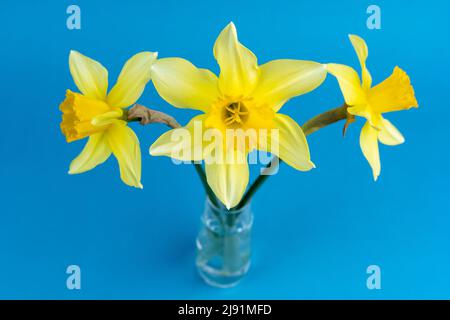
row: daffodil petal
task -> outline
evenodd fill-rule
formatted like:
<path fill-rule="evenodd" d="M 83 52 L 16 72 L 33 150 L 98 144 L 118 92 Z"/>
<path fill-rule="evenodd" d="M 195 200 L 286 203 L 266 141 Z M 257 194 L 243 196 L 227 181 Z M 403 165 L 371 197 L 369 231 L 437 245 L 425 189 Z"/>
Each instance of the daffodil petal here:
<path fill-rule="evenodd" d="M 381 129 L 382 123 L 383 118 L 381 114 L 382 113 L 374 112 L 373 112 L 370 107 L 369 109 L 367 104 L 361 104 L 363 105 L 358 105 L 352 106 L 347 108 L 348 113 L 357 116 L 363 117 L 367 119 L 369 121 L 370 125 L 377 129 Z"/>
<path fill-rule="evenodd" d="M 118 119 L 123 115 L 123 111 L 120 109 L 116 109 L 118 110 L 113 110 L 102 114 L 93 118 L 92 117 L 91 123 L 92 125 L 97 126 L 103 126 L 108 125 L 114 123 L 119 123 L 126 124 L 126 121 Z"/>
<path fill-rule="evenodd" d="M 101 100 L 105 100 L 108 86 L 108 71 L 98 62 L 76 51 L 72 50 L 69 56 L 69 68 L 74 81 L 78 88 L 85 96 Z"/>
<path fill-rule="evenodd" d="M 174 129 L 170 130 L 162 135 L 154 142 L 150 148 L 150 154 L 154 156 L 166 156 L 183 161 L 201 161 L 203 158 L 203 140 L 202 133 L 204 129 L 204 121 L 206 117 L 205 115 L 200 115 L 191 119 L 191 121 L 184 127 Z"/>
<path fill-rule="evenodd" d="M 208 183 L 211 188 L 220 201 L 229 209 L 238 205 L 244 194 L 249 180 L 249 169 L 245 154 L 235 151 L 235 155 L 234 159 L 240 159 L 235 161 L 223 161 L 219 163 L 216 162 L 212 163 L 205 163 L 205 169 Z"/>
<path fill-rule="evenodd" d="M 107 132 L 106 135 L 109 145 L 115 157 L 117 158 L 120 170 L 120 175 L 122 180 L 125 184 L 139 188 L 142 188 L 141 179 L 141 155 L 139 141 L 134 131 L 125 125 L 119 124 L 115 124 L 110 127 Z"/>
<path fill-rule="evenodd" d="M 125 64 L 118 78 L 117 82 L 108 95 L 107 100 L 108 104 L 113 107 L 124 108 L 134 104 L 140 97 L 146 85 L 151 78 L 151 66 L 157 58 L 157 53 L 153 52 L 141 52 L 130 58 Z"/>
<path fill-rule="evenodd" d="M 313 90 L 319 86 L 326 78 L 327 72 L 324 65 L 311 61 L 294 60 L 285 59 L 281 60 L 274 60 L 260 66 L 260 79 L 256 88 L 252 96 L 261 103 L 267 103 L 277 112 L 285 102 L 293 97 L 304 94 Z"/>
<path fill-rule="evenodd" d="M 156 61 L 152 66 L 152 80 L 154 85 L 160 96 L 175 107 L 184 108 L 189 108 L 204 111 L 208 111 L 212 103 L 218 98 L 219 94 L 217 85 L 218 81 L 216 76 L 208 70 L 198 68 L 188 61 L 180 58 L 164 58 Z"/>
<path fill-rule="evenodd" d="M 358 57 L 361 66 L 362 72 L 362 84 L 363 88 L 367 90 L 368 89 L 370 88 L 372 83 L 372 79 L 370 74 L 366 66 L 366 62 L 368 55 L 368 48 L 366 42 L 360 37 L 356 35 L 349 35 L 350 40 Z"/>
<path fill-rule="evenodd" d="M 362 129 L 360 136 L 360 146 L 365 157 L 369 163 L 372 169 L 373 173 L 374 180 L 376 181 L 380 173 L 381 168 L 379 152 L 378 141 L 378 130 L 372 127 L 369 122 L 366 122 Z"/>
<path fill-rule="evenodd" d="M 236 97 L 248 94 L 252 91 L 257 83 L 259 74 L 256 56 L 248 49 L 239 42 L 235 26 L 231 21 L 222 31 L 215 42 L 214 49 L 214 55 L 220 67 L 219 87 L 222 94 L 232 97 Z"/>
<path fill-rule="evenodd" d="M 286 115 L 280 114 L 276 114 L 274 120 L 274 124 L 276 132 L 269 132 L 267 138 L 267 143 L 260 138 L 258 149 L 270 152 L 276 155 L 289 165 L 298 170 L 303 171 L 311 170 L 314 166 L 310 159 L 310 153 L 306 137 L 302 129 L 293 119 Z"/>
<path fill-rule="evenodd" d="M 90 136 L 84 148 L 80 154 L 72 161 L 70 165 L 69 174 L 77 174 L 85 172 L 90 170 L 94 168 L 108 159 L 111 153 L 111 150 L 105 139 L 105 135 L 103 131 L 102 133 L 97 133 Z"/>
<path fill-rule="evenodd" d="M 340 64 L 335 64 L 331 63 L 326 65 L 326 68 L 331 74 L 337 78 L 338 82 L 346 103 L 350 106 L 357 105 L 361 105 L 366 103 L 366 99 L 364 91 L 361 85 L 360 79 L 356 71 L 350 67 Z"/>
<path fill-rule="evenodd" d="M 405 140 L 403 136 L 399 131 L 389 120 L 385 119 L 383 119 L 381 128 L 379 132 L 378 133 L 378 138 L 380 142 L 386 145 L 394 146 L 397 145 L 404 143 Z"/>

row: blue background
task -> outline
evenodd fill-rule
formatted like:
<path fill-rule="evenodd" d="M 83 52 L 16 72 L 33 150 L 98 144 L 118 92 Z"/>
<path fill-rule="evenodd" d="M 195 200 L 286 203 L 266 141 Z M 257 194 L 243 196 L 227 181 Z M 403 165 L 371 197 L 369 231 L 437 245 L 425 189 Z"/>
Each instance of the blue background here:
<path fill-rule="evenodd" d="M 67 30 L 66 23 L 68 1 L 3 1 L 0 7 L 0 83 L 2 118 L 0 182 L 0 298 L 133 298 L 142 299 L 187 298 L 217 299 L 240 298 L 296 299 L 325 298 L 450 298 L 449 137 L 448 121 L 450 112 L 448 103 L 450 60 L 450 43 L 447 39 L 450 4 L 440 1 L 376 1 L 382 11 L 382 30 L 369 30 L 366 26 L 368 1 L 223 1 L 156 1 L 76 1 L 82 12 L 82 30 Z M 67 88 L 76 89 L 68 69 L 68 50 L 75 49 L 99 61 L 108 68 L 112 85 L 126 59 L 141 50 L 159 51 L 159 57 L 178 56 L 187 58 L 196 65 L 218 71 L 212 52 L 213 41 L 230 20 L 235 22 L 241 41 L 257 55 L 261 63 L 280 58 L 310 59 L 321 62 L 338 62 L 360 68 L 346 34 L 354 33 L 366 38 L 370 52 L 368 65 L 376 84 L 387 77 L 395 65 L 401 66 L 411 77 L 421 108 L 387 115 L 404 134 L 407 143 L 396 147 L 381 146 L 382 172 L 378 182 L 373 182 L 370 169 L 359 148 L 359 136 L 362 120 L 351 126 L 345 139 L 341 137 L 342 122 L 325 129 L 309 137 L 312 159 L 318 168 L 305 174 L 286 166 L 262 188 L 253 201 L 255 217 L 253 244 L 253 264 L 248 275 L 238 287 L 226 290 L 208 287 L 197 276 L 194 264 L 196 236 L 204 203 L 204 193 L 191 165 L 174 166 L 169 158 L 148 156 L 148 147 L 167 128 L 158 125 L 147 127 L 132 125 L 140 138 L 143 154 L 143 190 L 128 188 L 120 180 L 116 161 L 112 158 L 105 164 L 86 174 L 68 176 L 68 165 L 84 146 L 84 141 L 67 144 L 59 129 L 60 115 L 58 108 Z M 281 111 L 302 122 L 319 113 L 342 103 L 342 96 L 334 78 L 330 76 L 318 90 L 289 102 Z M 169 112 L 184 124 L 196 111 L 174 109 L 158 97 L 150 83 L 139 102 L 145 105 Z M 70 291 L 66 288 L 66 266 L 78 264 L 82 271 L 82 289 Z M 368 290 L 366 268 L 372 264 L 380 265 L 382 272 L 382 290 Z"/>

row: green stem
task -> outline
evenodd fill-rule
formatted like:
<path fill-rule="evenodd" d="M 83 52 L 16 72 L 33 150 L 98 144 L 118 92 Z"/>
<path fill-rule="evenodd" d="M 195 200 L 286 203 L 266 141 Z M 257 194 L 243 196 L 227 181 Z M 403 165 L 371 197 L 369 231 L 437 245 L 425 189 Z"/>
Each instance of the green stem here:
<path fill-rule="evenodd" d="M 281 159 L 277 157 L 273 157 L 269 164 L 267 164 L 262 173 L 258 176 L 245 194 L 241 201 L 240 202 L 234 209 L 238 210 L 242 208 L 250 201 L 253 196 L 263 183 L 267 180 L 270 175 L 269 171 L 273 170 L 278 167 L 282 160 Z"/>
<path fill-rule="evenodd" d="M 305 123 L 302 127 L 303 131 L 306 136 L 315 132 L 321 128 L 342 120 L 346 119 L 348 115 L 347 110 L 347 106 L 348 105 L 344 104 L 337 108 L 333 109 L 314 117 Z M 256 192 L 267 179 L 270 175 L 268 170 L 272 170 L 273 166 L 278 166 L 281 161 L 282 160 L 275 156 L 249 188 L 239 204 L 234 208 L 239 209 L 245 206 L 251 199 Z"/>
<path fill-rule="evenodd" d="M 306 122 L 302 127 L 305 135 L 307 136 L 317 131 L 322 128 L 341 120 L 347 119 L 348 115 L 347 109 L 347 105 L 343 103 L 343 105 L 337 108 L 328 111 L 314 117 Z"/>
<path fill-rule="evenodd" d="M 207 181 L 206 175 L 201 164 L 193 162 L 194 167 L 201 181 L 206 193 L 208 197 L 211 201 L 216 207 L 219 207 L 220 205 L 214 193 L 210 187 Z"/>

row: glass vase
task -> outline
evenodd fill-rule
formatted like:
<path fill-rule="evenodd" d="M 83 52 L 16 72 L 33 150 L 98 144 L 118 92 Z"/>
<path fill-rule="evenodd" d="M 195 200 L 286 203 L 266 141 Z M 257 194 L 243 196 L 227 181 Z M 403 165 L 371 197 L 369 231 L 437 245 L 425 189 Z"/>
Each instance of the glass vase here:
<path fill-rule="evenodd" d="M 209 285 L 224 288 L 231 287 L 237 284 L 245 275 L 248 271 L 250 266 L 251 248 L 251 234 L 253 219 L 253 215 L 249 204 L 237 210 L 228 210 L 222 205 L 216 205 L 207 199 L 201 220 L 202 226 L 196 241 L 197 249 L 196 265 L 200 275 Z"/>

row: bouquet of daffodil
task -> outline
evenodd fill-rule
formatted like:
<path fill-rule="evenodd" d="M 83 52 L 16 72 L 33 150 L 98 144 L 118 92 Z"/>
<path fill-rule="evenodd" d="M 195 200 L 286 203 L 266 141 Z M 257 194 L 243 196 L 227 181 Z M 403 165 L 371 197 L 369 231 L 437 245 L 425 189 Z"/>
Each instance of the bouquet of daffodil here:
<path fill-rule="evenodd" d="M 81 94 L 67 90 L 66 98 L 59 108 L 63 113 L 62 130 L 68 142 L 89 137 L 87 144 L 79 156 L 71 163 L 69 173 L 82 173 L 102 163 L 113 153 L 118 160 L 122 181 L 128 185 L 141 188 L 141 157 L 138 139 L 126 123 L 139 120 L 143 125 L 158 122 L 168 124 L 172 129 L 163 134 L 150 148 L 150 154 L 156 156 L 164 155 L 179 161 L 193 163 L 207 193 L 207 203 L 203 219 L 203 227 L 197 240 L 198 255 L 197 264 L 200 273 L 208 283 L 224 287 L 235 284 L 248 270 L 250 259 L 250 237 L 252 215 L 249 204 L 254 193 L 281 161 L 300 171 L 308 171 L 315 167 L 311 159 L 306 136 L 323 127 L 341 120 L 346 120 L 344 130 L 359 116 L 368 120 L 361 131 L 360 144 L 363 154 L 371 166 L 376 181 L 381 169 L 378 142 L 388 145 L 396 145 L 404 142 L 403 135 L 381 114 L 418 107 L 408 75 L 396 66 L 391 76 L 374 87 L 366 63 L 368 49 L 364 40 L 351 34 L 350 39 L 361 65 L 361 79 L 353 68 L 339 64 L 323 64 L 311 61 L 287 59 L 274 60 L 260 65 L 255 54 L 239 42 L 234 24 L 230 23 L 218 36 L 213 51 L 221 70 L 218 76 L 208 70 L 198 68 L 183 58 L 168 58 L 156 59 L 156 53 L 146 52 L 137 54 L 126 63 L 113 89 L 107 94 L 107 70 L 97 62 L 72 50 L 69 59 L 70 71 Z M 281 107 L 290 99 L 314 90 L 325 80 L 328 72 L 336 77 L 345 100 L 343 105 L 312 118 L 302 126 L 287 115 L 280 113 Z M 167 114 L 135 104 L 150 79 L 159 95 L 174 107 L 200 110 L 201 114 L 193 118 L 182 128 L 174 118 Z M 272 154 L 273 159 L 249 188 L 249 154 L 255 150 Z M 134 104 L 130 110 L 123 109 Z"/>

